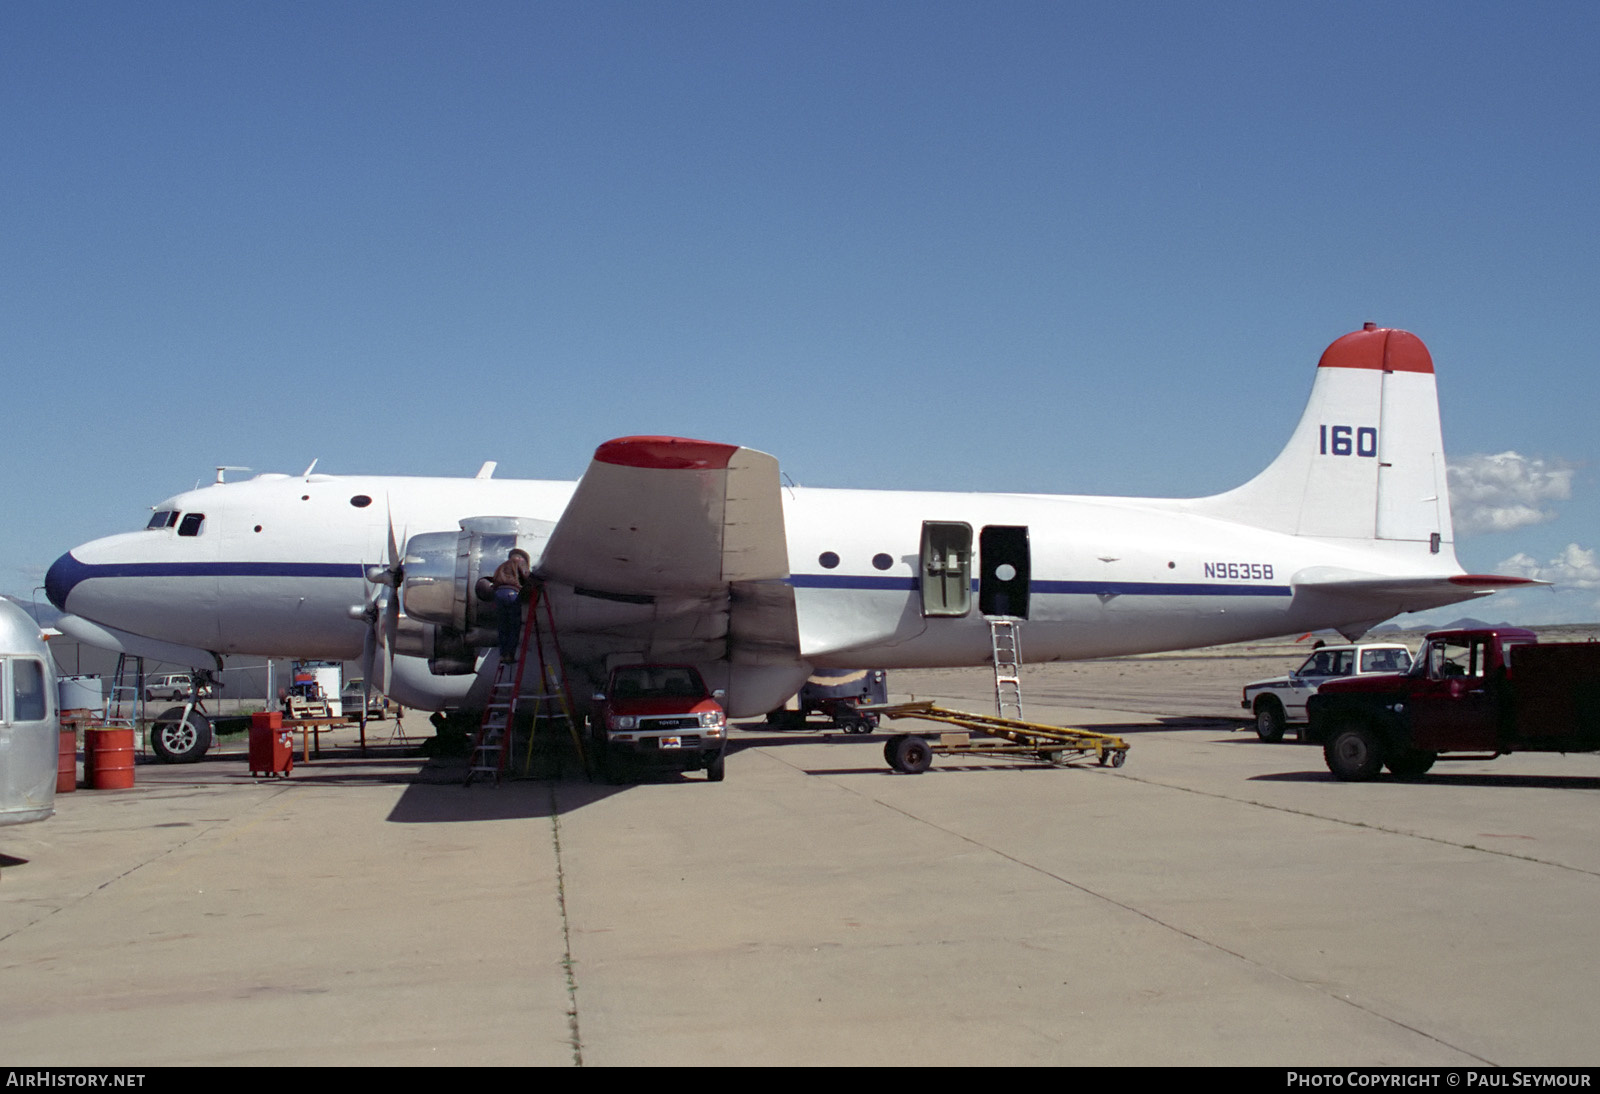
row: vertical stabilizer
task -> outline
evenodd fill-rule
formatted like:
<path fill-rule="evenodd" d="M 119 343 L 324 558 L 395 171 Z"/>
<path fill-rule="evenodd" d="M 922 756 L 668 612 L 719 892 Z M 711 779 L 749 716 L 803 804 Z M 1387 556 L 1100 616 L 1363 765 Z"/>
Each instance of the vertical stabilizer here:
<path fill-rule="evenodd" d="M 1448 550 L 1452 535 L 1434 371 L 1431 356 L 1420 338 L 1403 330 L 1380 328 L 1370 324 L 1333 342 L 1322 355 L 1308 405 L 1286 448 L 1263 472 L 1238 489 L 1194 502 L 1196 511 L 1270 530 L 1309 537 L 1423 544 L 1432 554 Z"/>

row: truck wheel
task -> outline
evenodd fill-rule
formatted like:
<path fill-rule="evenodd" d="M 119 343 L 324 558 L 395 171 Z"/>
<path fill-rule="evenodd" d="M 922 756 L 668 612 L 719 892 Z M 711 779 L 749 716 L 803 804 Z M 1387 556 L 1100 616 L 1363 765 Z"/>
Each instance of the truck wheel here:
<path fill-rule="evenodd" d="M 1333 734 L 1324 747 L 1325 761 L 1329 769 L 1338 779 L 1346 781 L 1365 781 L 1374 778 L 1380 771 L 1384 762 L 1382 742 L 1371 728 L 1359 724 L 1340 727 Z"/>
<path fill-rule="evenodd" d="M 1432 767 L 1438 757 L 1436 752 L 1426 750 L 1412 749 L 1390 758 L 1386 765 L 1392 775 L 1399 779 L 1408 780 L 1420 778 Z"/>
<path fill-rule="evenodd" d="M 187 720 L 182 720 L 183 709 L 179 707 L 167 710 L 150 728 L 150 744 L 157 757 L 166 763 L 194 763 L 203 758 L 212 743 L 212 731 L 209 719 L 197 711 L 191 711 Z"/>
<path fill-rule="evenodd" d="M 706 777 L 709 782 L 723 782 L 725 777 L 725 753 L 719 753 L 716 757 L 706 768 Z"/>
<path fill-rule="evenodd" d="M 613 762 L 603 726 L 597 720 L 591 722 L 589 737 L 589 772 L 591 781 L 603 781 L 614 784 Z"/>
<path fill-rule="evenodd" d="M 894 741 L 893 754 L 890 762 L 895 769 L 908 774 L 918 774 L 924 772 L 931 766 L 932 756 L 931 748 L 923 738 L 914 735 L 900 737 Z"/>
<path fill-rule="evenodd" d="M 1266 698 L 1258 702 L 1256 709 L 1256 731 L 1259 739 L 1264 742 L 1273 743 L 1281 741 L 1285 732 L 1286 720 L 1282 706 L 1275 699 Z"/>

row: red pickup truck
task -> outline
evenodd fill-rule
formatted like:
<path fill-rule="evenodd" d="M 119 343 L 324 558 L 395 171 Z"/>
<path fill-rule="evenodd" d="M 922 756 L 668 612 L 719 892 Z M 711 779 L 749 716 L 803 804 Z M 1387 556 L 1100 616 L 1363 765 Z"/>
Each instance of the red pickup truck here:
<path fill-rule="evenodd" d="M 1308 702 L 1309 740 L 1323 745 L 1327 766 L 1339 780 L 1371 780 L 1385 767 L 1398 778 L 1419 778 L 1444 754 L 1453 759 L 1488 759 L 1517 751 L 1600 752 L 1600 642 L 1540 644 L 1535 633 L 1516 627 L 1433 632 L 1427 636 L 1409 672 L 1329 681 Z"/>
<path fill-rule="evenodd" d="M 723 693 L 707 689 L 698 671 L 690 665 L 624 665 L 613 669 L 604 692 L 594 695 L 596 705 L 591 741 L 598 769 L 610 780 L 618 781 L 629 761 L 680 770 L 704 770 L 709 781 L 723 781 L 725 769 L 726 715 L 719 701 Z"/>

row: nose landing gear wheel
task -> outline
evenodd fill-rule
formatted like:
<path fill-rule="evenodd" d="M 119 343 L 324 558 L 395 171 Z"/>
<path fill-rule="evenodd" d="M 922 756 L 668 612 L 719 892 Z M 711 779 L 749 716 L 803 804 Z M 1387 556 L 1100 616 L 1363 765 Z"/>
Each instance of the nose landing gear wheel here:
<path fill-rule="evenodd" d="M 212 743 L 212 729 L 209 719 L 198 711 L 190 711 L 185 720 L 183 708 L 172 708 L 161 715 L 152 725 L 150 731 L 150 746 L 160 760 L 167 763 L 194 763 L 202 759 Z"/>

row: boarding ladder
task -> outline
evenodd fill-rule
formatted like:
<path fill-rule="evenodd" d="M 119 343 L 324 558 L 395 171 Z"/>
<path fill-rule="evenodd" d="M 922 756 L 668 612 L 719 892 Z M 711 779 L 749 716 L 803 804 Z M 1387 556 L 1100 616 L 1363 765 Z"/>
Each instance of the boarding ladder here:
<path fill-rule="evenodd" d="M 992 656 L 995 680 L 996 713 L 998 718 L 1021 722 L 1023 717 L 1020 681 L 1020 649 L 1018 631 L 1020 620 L 1010 617 L 990 616 L 989 620 L 991 632 Z"/>
<path fill-rule="evenodd" d="M 539 719 L 559 719 L 565 723 L 582 757 L 582 745 L 573 722 L 564 671 L 561 664 L 553 615 L 542 585 L 536 585 L 530 594 L 522 626 L 517 656 L 513 662 L 499 662 L 479 730 L 475 736 L 464 785 L 470 785 L 478 778 L 492 778 L 496 786 L 510 769 L 513 729 L 518 712 L 533 704 L 531 724 L 536 733 Z M 529 667 L 538 674 L 533 693 L 523 695 L 523 683 Z M 531 763 L 532 737 L 530 733 L 529 754 L 524 763 L 524 771 Z"/>

